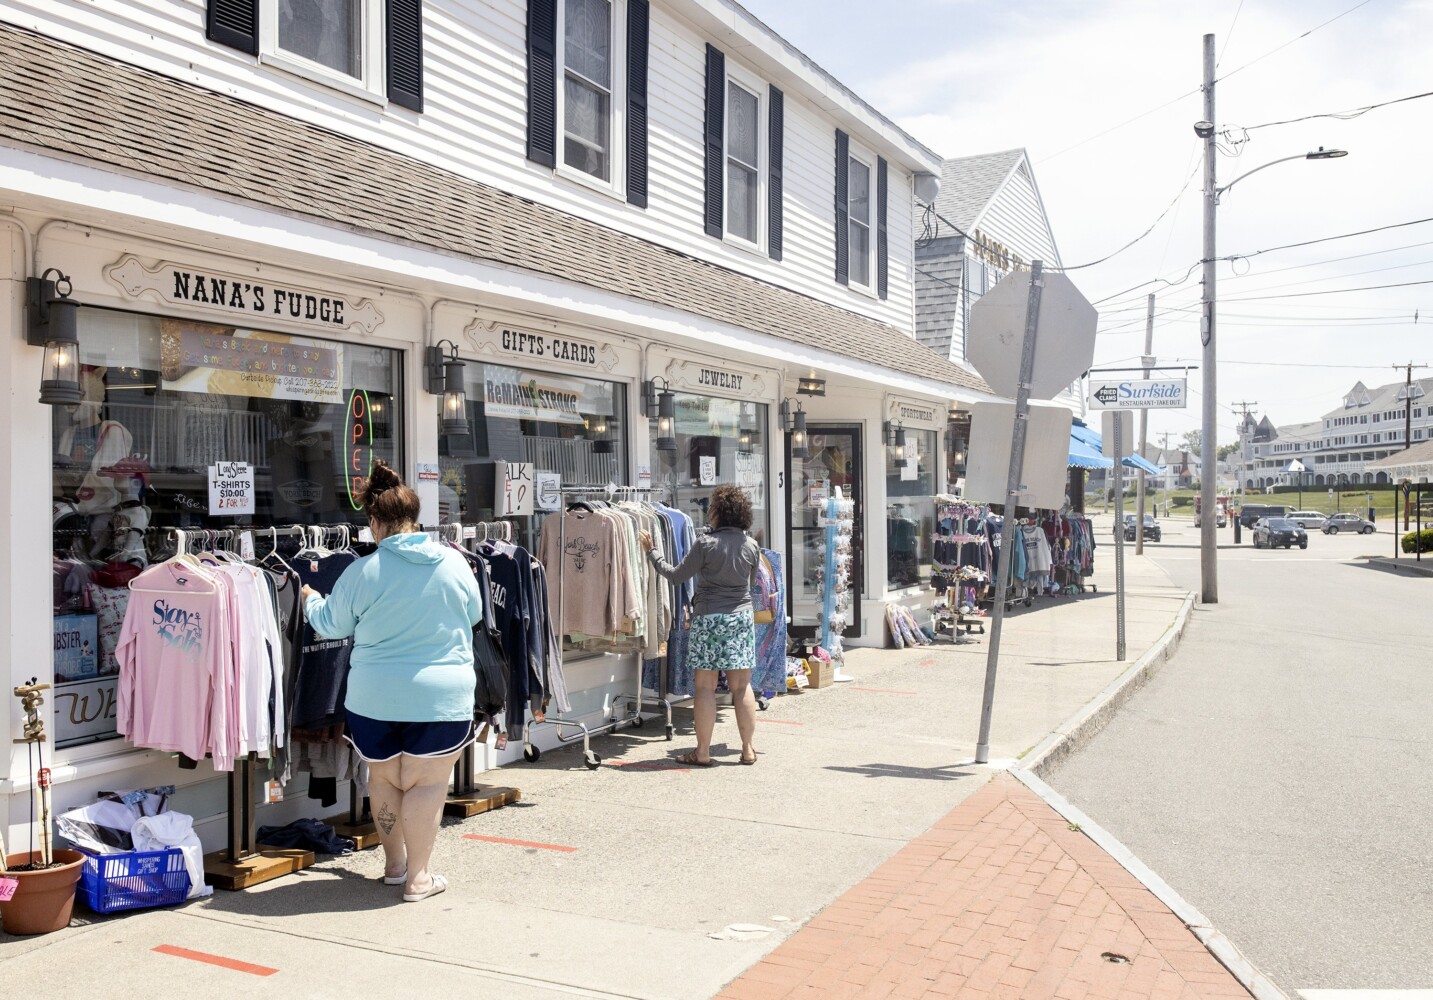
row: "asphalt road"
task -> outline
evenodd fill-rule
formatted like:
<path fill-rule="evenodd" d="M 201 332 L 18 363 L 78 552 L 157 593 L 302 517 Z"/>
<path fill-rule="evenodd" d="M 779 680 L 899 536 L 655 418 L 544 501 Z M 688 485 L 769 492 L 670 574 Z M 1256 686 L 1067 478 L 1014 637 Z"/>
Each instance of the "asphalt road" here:
<path fill-rule="evenodd" d="M 1302 989 L 1428 989 L 1433 983 L 1433 578 L 1399 576 L 1359 564 L 1359 554 L 1391 555 L 1392 536 L 1384 531 L 1373 537 L 1312 535 L 1308 551 L 1252 550 L 1247 532 L 1241 549 L 1220 549 L 1219 605 L 1197 608 L 1176 655 L 1094 740 L 1055 771 L 1049 782 L 1119 839 L 1227 935 L 1259 969 L 1295 998 Z M 1166 541 L 1146 546 L 1146 555 L 1197 594 L 1200 567 L 1197 535 L 1187 522 L 1165 521 Z"/>

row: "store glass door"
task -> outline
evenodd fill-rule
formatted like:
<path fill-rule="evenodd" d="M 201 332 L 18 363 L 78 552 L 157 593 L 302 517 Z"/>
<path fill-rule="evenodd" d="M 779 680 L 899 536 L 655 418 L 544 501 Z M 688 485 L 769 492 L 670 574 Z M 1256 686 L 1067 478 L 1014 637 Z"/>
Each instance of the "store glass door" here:
<path fill-rule="evenodd" d="M 792 637 L 815 638 L 819 631 L 822 602 L 820 571 L 822 566 L 825 529 L 819 523 L 824 510 L 824 500 L 838 489 L 855 503 L 851 595 L 851 621 L 844 633 L 847 638 L 861 636 L 861 591 L 864 575 L 862 451 L 862 428 L 857 425 L 813 425 L 808 425 L 808 457 L 803 460 L 791 458 L 789 435 L 787 443 L 787 553 L 788 589 Z"/>

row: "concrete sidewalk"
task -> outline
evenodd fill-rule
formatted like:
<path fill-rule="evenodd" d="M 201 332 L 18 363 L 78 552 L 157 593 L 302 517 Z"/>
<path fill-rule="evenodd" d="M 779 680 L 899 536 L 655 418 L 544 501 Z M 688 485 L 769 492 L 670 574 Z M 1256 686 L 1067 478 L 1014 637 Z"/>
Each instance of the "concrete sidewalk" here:
<path fill-rule="evenodd" d="M 241 894 L 226 893 L 176 909 L 99 919 L 77 909 L 84 924 L 38 939 L 0 938 L 0 972 L 8 981 L 46 984 L 47 996 L 151 997 L 158 983 L 177 981 L 219 995 L 343 997 L 380 979 L 522 1000 L 575 995 L 699 1000 L 713 996 L 818 913 L 928 831 L 1006 766 L 1059 728 L 1129 665 L 1115 661 L 1113 565 L 1108 522 L 1101 522 L 1096 595 L 1043 600 L 1007 619 L 991 743 L 995 767 L 971 767 L 986 658 L 986 643 L 899 651 L 855 650 L 848 660 L 855 683 L 778 699 L 758 718 L 758 766 L 738 768 L 734 724 L 723 711 L 714 752 L 724 766 L 688 770 L 673 760 L 691 745 L 689 717 L 679 713 L 677 740 L 668 743 L 659 724 L 595 740 L 605 765 L 590 773 L 575 750 L 546 753 L 538 764 L 508 767 L 493 777 L 523 790 L 522 803 L 443 827 L 434 864 L 452 882 L 449 892 L 418 905 L 401 904 L 398 891 L 380 884 L 381 859 L 375 850 L 336 859 Z M 1138 657 L 1169 629 L 1186 595 L 1150 562 L 1128 557 L 1128 656 Z"/>

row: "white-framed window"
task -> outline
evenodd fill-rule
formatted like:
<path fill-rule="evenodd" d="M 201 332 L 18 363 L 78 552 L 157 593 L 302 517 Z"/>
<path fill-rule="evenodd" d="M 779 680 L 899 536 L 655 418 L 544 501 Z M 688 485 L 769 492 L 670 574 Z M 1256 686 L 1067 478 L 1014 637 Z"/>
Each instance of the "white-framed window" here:
<path fill-rule="evenodd" d="M 625 0 L 558 0 L 558 169 L 561 174 L 620 193 L 622 186 L 622 143 L 625 101 Z"/>
<path fill-rule="evenodd" d="M 260 59 L 268 64 L 355 95 L 380 102 L 384 101 L 383 40 L 383 0 L 260 0 Z"/>
<path fill-rule="evenodd" d="M 728 68 L 723 145 L 725 160 L 725 235 L 736 244 L 759 249 L 763 246 L 765 229 L 766 151 L 766 129 L 764 125 L 764 87 L 756 80 L 743 73 L 728 60 Z"/>
<path fill-rule="evenodd" d="M 875 204 L 875 162 L 853 151 L 849 153 L 848 174 L 848 272 L 849 284 L 866 290 L 874 289 L 874 262 L 875 246 L 873 221 Z"/>

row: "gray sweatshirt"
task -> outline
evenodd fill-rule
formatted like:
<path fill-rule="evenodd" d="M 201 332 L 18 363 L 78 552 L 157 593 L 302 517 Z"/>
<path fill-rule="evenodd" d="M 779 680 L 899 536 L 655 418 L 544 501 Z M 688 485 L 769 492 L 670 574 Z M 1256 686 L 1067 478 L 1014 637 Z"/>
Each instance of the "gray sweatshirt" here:
<path fill-rule="evenodd" d="M 707 534 L 700 535 L 679 566 L 674 566 L 657 556 L 655 552 L 648 552 L 649 560 L 658 573 L 675 584 L 680 584 L 696 575 L 697 583 L 693 604 L 693 615 L 724 614 L 754 610 L 750 592 L 755 581 L 760 558 L 759 544 L 739 528 L 717 528 Z"/>

